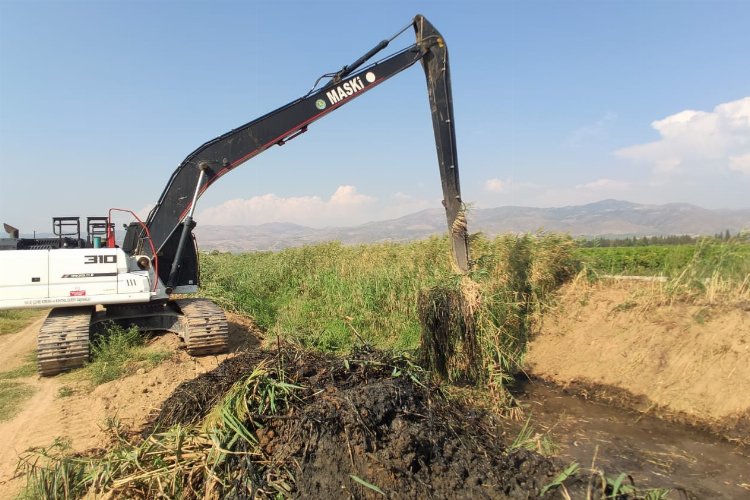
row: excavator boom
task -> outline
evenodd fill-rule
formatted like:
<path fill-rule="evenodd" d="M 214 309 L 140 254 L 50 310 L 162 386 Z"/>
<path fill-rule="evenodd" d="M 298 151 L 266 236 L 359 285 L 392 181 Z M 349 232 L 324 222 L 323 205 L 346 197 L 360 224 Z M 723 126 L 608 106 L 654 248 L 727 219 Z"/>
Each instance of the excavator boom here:
<path fill-rule="evenodd" d="M 222 176 L 273 145 L 280 145 L 306 131 L 309 125 L 418 62 L 422 64 L 426 77 L 445 207 L 455 266 L 461 272 L 466 272 L 470 265 L 466 224 L 460 190 L 447 47 L 440 33 L 422 16 L 417 16 L 406 28 L 390 39 L 385 40 L 337 72 L 322 76 L 328 80 L 304 96 L 276 110 L 205 143 L 188 156 L 173 173 L 158 201 L 145 222 L 131 223 L 120 246 L 116 245 L 111 213 L 122 209 L 110 209 L 110 217 L 88 217 L 88 240 L 81 239 L 79 217 L 53 217 L 54 238 L 19 238 L 19 230 L 9 225 L 3 226 L 9 237 L 0 240 L 0 309 L 53 307 L 39 331 L 37 356 L 40 375 L 48 376 L 82 366 L 89 360 L 91 332 L 105 329 L 114 322 L 124 327 L 135 325 L 142 331 L 171 331 L 182 337 L 189 355 L 223 354 L 229 347 L 228 324 L 223 311 L 209 299 L 175 299 L 169 295 L 195 292 L 199 286 L 198 252 L 192 234 L 195 205 L 201 194 Z M 374 62 L 368 62 L 409 26 L 415 30 L 416 43 Z"/>
<path fill-rule="evenodd" d="M 174 172 L 146 222 L 152 242 L 160 258 L 160 278 L 167 284 L 170 280 L 170 270 L 174 271 L 186 258 L 192 265 L 196 259 L 189 254 L 195 250 L 180 235 L 189 231 L 186 220 L 192 213 L 191 209 L 194 202 L 207 188 L 222 176 L 273 145 L 280 145 L 306 131 L 309 125 L 419 61 L 424 65 L 433 122 L 443 193 L 443 202 L 452 239 L 455 264 L 464 273 L 469 267 L 468 241 L 460 190 L 447 47 L 440 33 L 422 16 L 418 14 L 412 23 L 416 36 L 416 43 L 379 61 L 358 70 L 365 62 L 389 44 L 390 40 L 385 40 L 363 56 L 337 73 L 323 86 L 286 105 L 222 135 L 202 145 L 187 157 Z M 168 284 L 197 283 L 196 270 L 185 269 L 179 273 L 178 282 Z M 138 251 L 150 253 L 144 244 Z M 136 225 L 130 230 L 141 231 Z"/>

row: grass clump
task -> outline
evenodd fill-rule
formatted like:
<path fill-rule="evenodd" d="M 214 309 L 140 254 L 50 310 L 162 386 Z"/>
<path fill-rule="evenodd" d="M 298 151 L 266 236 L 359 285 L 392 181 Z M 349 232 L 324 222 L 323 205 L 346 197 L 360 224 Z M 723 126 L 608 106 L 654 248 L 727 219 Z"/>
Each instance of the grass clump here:
<path fill-rule="evenodd" d="M 21 382 L 5 379 L 7 380 L 0 380 L 0 421 L 5 421 L 12 418 L 19 413 L 24 402 L 28 400 L 35 392 L 35 389 L 29 385 Z"/>
<path fill-rule="evenodd" d="M 80 486 L 85 484 L 87 469 L 85 459 L 70 454 L 70 441 L 57 437 L 51 446 L 44 448 L 33 448 L 21 454 L 16 473 L 23 471 L 26 475 L 26 487 L 18 497 L 22 499 L 33 499 L 42 498 L 55 500 L 59 499 L 80 498 L 85 494 L 85 490 Z"/>
<path fill-rule="evenodd" d="M 680 297 L 685 298 L 702 299 L 710 303 L 714 303 L 730 297 L 735 300 L 746 300 L 750 298 L 750 245 L 746 242 L 731 242 L 717 243 L 710 240 L 705 240 L 696 245 L 694 254 L 688 263 L 668 280 L 665 286 L 665 293 L 672 299 Z"/>
<path fill-rule="evenodd" d="M 28 309 L 12 309 L 10 310 L 0 310 L 0 335 L 14 333 L 18 332 L 35 319 L 41 316 L 40 310 Z"/>
<path fill-rule="evenodd" d="M 136 326 L 132 326 L 126 329 L 113 323 L 104 332 L 94 339 L 91 345 L 92 357 L 92 362 L 85 367 L 84 372 L 95 386 L 133 374 L 140 368 L 152 368 L 170 356 L 167 351 L 155 351 L 148 349 L 145 345 L 145 338 Z"/>
<path fill-rule="evenodd" d="M 72 387 L 68 386 L 63 386 L 58 389 L 57 397 L 60 398 L 66 398 L 72 396 L 75 392 L 75 391 Z"/>
<path fill-rule="evenodd" d="M 426 351 L 430 366 L 452 381 L 466 381 L 499 389 L 499 393 L 504 394 L 502 387 L 521 369 L 528 342 L 538 321 L 552 299 L 552 292 L 577 271 L 578 265 L 572 254 L 574 243 L 569 237 L 551 234 L 509 235 L 493 239 L 475 238 L 471 249 L 477 260 L 469 276 L 449 278 L 439 285 L 423 288 L 419 302 L 419 315 L 422 326 L 422 344 Z"/>

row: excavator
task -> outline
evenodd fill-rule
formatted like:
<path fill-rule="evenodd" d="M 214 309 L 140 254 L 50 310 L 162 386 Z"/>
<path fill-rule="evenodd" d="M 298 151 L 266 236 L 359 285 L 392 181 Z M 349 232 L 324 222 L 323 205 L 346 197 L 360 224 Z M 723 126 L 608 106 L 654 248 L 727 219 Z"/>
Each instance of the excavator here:
<path fill-rule="evenodd" d="M 184 159 L 170 177 L 157 203 L 143 222 L 133 211 L 112 208 L 106 217 L 87 218 L 87 237 L 82 239 L 80 217 L 53 217 L 54 238 L 20 238 L 18 229 L 5 224 L 8 237 L 0 239 L 0 309 L 23 308 L 52 308 L 39 331 L 37 347 L 38 371 L 44 377 L 83 366 L 89 359 L 91 335 L 112 323 L 137 326 L 141 331 L 170 331 L 180 335 L 190 356 L 228 352 L 228 324 L 223 311 L 208 299 L 183 297 L 199 290 L 199 252 L 193 232 L 196 201 L 219 178 L 274 145 L 282 145 L 308 130 L 308 126 L 420 61 L 425 73 L 442 187 L 443 200 L 452 247 L 453 263 L 460 273 L 469 269 L 468 236 L 460 190 L 448 55 L 445 39 L 426 18 L 418 14 L 408 25 L 338 71 L 320 76 L 308 94 L 203 144 Z M 411 27 L 417 38 L 411 45 L 377 60 L 373 58 Z M 123 211 L 133 217 L 118 246 L 112 217 Z"/>

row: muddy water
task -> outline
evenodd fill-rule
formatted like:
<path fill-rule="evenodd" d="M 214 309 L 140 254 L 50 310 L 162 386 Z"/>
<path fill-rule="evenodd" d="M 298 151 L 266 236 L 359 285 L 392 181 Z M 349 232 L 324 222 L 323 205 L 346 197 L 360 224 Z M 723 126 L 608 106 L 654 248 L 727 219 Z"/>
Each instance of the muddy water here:
<path fill-rule="evenodd" d="M 594 459 L 596 468 L 604 470 L 607 475 L 616 476 L 621 472 L 630 473 L 637 487 L 656 487 L 683 488 L 693 498 L 707 498 L 750 499 L 750 450 L 742 449 L 708 435 L 654 418 L 589 401 L 563 393 L 560 389 L 537 381 L 519 381 L 516 396 L 531 411 L 533 424 L 536 432 L 548 432 L 563 460 L 577 462 L 583 467 L 589 467 Z M 669 498 L 686 497 L 673 492 Z"/>

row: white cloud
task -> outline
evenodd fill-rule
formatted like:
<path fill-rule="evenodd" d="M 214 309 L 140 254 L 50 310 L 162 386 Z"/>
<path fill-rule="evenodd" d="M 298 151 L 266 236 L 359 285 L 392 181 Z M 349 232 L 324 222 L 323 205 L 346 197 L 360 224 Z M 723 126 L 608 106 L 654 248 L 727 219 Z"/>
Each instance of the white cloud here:
<path fill-rule="evenodd" d="M 347 185 L 343 185 L 338 187 L 330 199 L 329 206 L 337 208 L 356 207 L 368 204 L 374 201 L 375 198 L 365 195 L 357 193 L 357 190 L 355 186 Z"/>
<path fill-rule="evenodd" d="M 495 193 L 510 194 L 522 192 L 535 191 L 543 187 L 532 182 L 519 182 L 509 177 L 506 179 L 500 179 L 496 178 L 484 180 L 484 190 L 489 193 Z M 494 198 L 497 197 L 490 195 Z"/>
<path fill-rule="evenodd" d="M 652 165 L 657 173 L 681 173 L 692 170 L 703 171 L 713 171 L 730 169 L 742 171 L 743 159 L 750 151 L 750 96 L 735 101 L 719 104 L 711 112 L 690 110 L 685 110 L 655 121 L 651 125 L 662 137 L 656 141 L 624 148 L 614 152 L 617 156 Z M 740 168 L 732 167 L 738 160 Z"/>
<path fill-rule="evenodd" d="M 197 218 L 203 224 L 226 225 L 252 225 L 270 222 L 289 222 L 313 226 L 338 225 L 350 225 L 370 220 L 370 209 L 377 199 L 357 192 L 356 186 L 342 185 L 327 199 L 316 196 L 282 197 L 270 193 L 246 199 L 232 199 L 217 206 L 204 209 Z"/>
<path fill-rule="evenodd" d="M 383 216 L 386 218 L 399 217 L 406 214 L 416 212 L 427 208 L 439 206 L 439 199 L 435 200 L 431 203 L 424 199 L 415 197 L 411 195 L 402 192 L 398 192 L 391 196 L 391 200 L 387 207 L 383 210 Z"/>
<path fill-rule="evenodd" d="M 506 183 L 501 180 L 496 178 L 486 180 L 484 184 L 484 188 L 488 191 L 493 192 L 502 192 L 506 187 Z"/>
<path fill-rule="evenodd" d="M 739 156 L 733 156 L 729 158 L 729 169 L 740 172 L 747 175 L 750 175 L 750 153 Z"/>
<path fill-rule="evenodd" d="M 614 180 L 612 179 L 602 178 L 587 183 L 575 185 L 576 189 L 582 189 L 596 191 L 624 190 L 630 187 L 630 183 L 623 181 Z"/>

